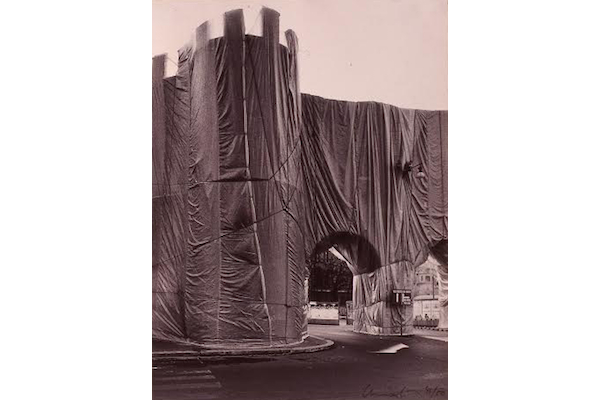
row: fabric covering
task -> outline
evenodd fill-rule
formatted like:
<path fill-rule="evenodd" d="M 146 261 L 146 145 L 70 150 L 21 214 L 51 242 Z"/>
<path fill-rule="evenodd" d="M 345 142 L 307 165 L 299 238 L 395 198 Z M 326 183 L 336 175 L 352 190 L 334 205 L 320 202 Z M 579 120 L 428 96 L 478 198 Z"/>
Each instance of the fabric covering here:
<path fill-rule="evenodd" d="M 164 78 L 164 55 L 153 58 L 153 337 L 171 340 L 187 340 L 204 343 L 217 342 L 274 344 L 300 341 L 307 336 L 307 299 L 306 257 L 334 246 L 346 260 L 354 275 L 354 330 L 370 333 L 390 333 L 410 329 L 412 309 L 391 304 L 393 289 L 412 287 L 414 267 L 426 259 L 432 246 L 447 237 L 447 111 L 406 110 L 374 102 L 343 102 L 300 94 L 296 58 L 298 42 L 294 32 L 286 31 L 287 47 L 279 44 L 279 13 L 265 8 L 262 12 L 263 36 L 245 35 L 242 9 L 225 13 L 224 36 L 209 40 L 207 22 L 197 29 L 193 41 L 180 49 L 177 76 Z"/>
<path fill-rule="evenodd" d="M 436 261 L 437 271 L 437 279 L 439 284 L 440 308 L 440 318 L 438 328 L 448 328 L 448 240 L 443 240 L 431 248 L 431 256 Z"/>
<path fill-rule="evenodd" d="M 414 285 L 414 268 L 426 261 L 433 245 L 447 237 L 447 111 L 408 110 L 374 102 L 352 102 L 329 100 L 309 95 L 303 95 L 302 151 L 307 200 L 307 245 L 309 249 L 335 247 L 348 263 L 355 276 L 353 285 L 354 329 L 362 332 L 380 334 L 409 333 L 412 325 L 412 306 L 393 305 L 393 290 L 398 289 L 411 289 Z"/>

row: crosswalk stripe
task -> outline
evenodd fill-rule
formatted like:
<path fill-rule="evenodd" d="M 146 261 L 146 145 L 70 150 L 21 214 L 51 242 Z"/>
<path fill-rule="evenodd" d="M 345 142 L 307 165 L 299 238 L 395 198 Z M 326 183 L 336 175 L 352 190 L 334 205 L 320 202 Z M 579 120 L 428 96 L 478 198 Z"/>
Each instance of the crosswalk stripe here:
<path fill-rule="evenodd" d="M 158 385 L 154 385 L 153 388 L 154 391 L 164 391 L 166 390 L 171 391 L 175 391 L 181 389 L 189 389 L 212 388 L 222 388 L 220 382 L 214 381 L 216 382 L 194 383 L 180 383 L 164 385 L 165 384 Z"/>
<path fill-rule="evenodd" d="M 179 392 L 167 394 L 166 393 L 162 394 L 158 393 L 153 394 L 153 400 L 206 400 L 217 399 L 221 396 L 216 392 L 205 392 L 189 391 L 187 392 Z"/>
<path fill-rule="evenodd" d="M 153 376 L 153 380 L 158 381 L 182 381 L 188 380 L 186 381 L 195 380 L 216 380 L 216 378 L 212 375 L 180 375 L 178 376 Z"/>
<path fill-rule="evenodd" d="M 212 371 L 206 369 L 204 370 L 187 370 L 165 369 L 158 369 L 160 370 L 155 370 L 154 369 L 153 374 L 165 374 L 182 375 L 186 375 L 199 374 L 197 375 L 206 374 L 210 374 L 211 372 Z"/>
<path fill-rule="evenodd" d="M 184 366 L 180 366 L 169 364 L 158 364 L 153 365 L 153 400 L 208 400 L 217 398 L 222 387 L 220 382 L 216 378 L 209 369 L 205 368 L 203 364 L 194 366 L 201 369 L 189 369 Z"/>

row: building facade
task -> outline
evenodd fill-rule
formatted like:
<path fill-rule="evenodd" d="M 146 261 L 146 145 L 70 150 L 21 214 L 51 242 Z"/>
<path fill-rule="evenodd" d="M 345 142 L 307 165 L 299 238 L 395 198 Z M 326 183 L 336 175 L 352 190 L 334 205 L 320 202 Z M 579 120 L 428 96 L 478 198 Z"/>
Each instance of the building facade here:
<path fill-rule="evenodd" d="M 438 279 L 438 268 L 431 258 L 426 261 L 415 270 L 415 281 L 413 303 L 413 314 L 416 319 L 428 319 L 439 320 L 441 308 L 440 305 L 440 287 Z"/>

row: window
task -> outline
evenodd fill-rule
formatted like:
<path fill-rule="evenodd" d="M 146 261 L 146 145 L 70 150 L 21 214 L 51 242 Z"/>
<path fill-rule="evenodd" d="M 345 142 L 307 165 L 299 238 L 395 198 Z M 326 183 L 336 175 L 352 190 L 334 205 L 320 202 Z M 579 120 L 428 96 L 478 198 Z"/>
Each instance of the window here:
<path fill-rule="evenodd" d="M 430 281 L 431 279 L 431 277 L 430 276 L 426 276 L 426 281 Z"/>

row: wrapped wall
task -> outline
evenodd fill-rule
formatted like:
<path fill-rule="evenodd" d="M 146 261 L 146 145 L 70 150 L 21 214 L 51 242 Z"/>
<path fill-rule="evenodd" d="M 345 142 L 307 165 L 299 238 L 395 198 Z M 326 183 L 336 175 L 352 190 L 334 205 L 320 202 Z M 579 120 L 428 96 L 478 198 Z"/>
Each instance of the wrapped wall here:
<path fill-rule="evenodd" d="M 302 158 L 306 187 L 307 248 L 321 251 L 333 246 L 343 255 L 353 273 L 354 330 L 367 333 L 382 334 L 410 333 L 412 325 L 412 306 L 392 305 L 394 289 L 411 289 L 414 285 L 414 268 L 426 260 L 433 245 L 447 238 L 447 112 L 402 109 L 377 102 L 353 102 L 330 100 L 310 95 L 302 95 L 303 121 L 302 127 L 303 153 Z"/>
<path fill-rule="evenodd" d="M 443 240 L 431 248 L 431 254 L 437 265 L 437 278 L 439 285 L 440 317 L 438 327 L 448 329 L 448 240 Z"/>
<path fill-rule="evenodd" d="M 153 58 L 153 123 L 152 208 L 153 216 L 152 231 L 153 313 L 153 336 L 167 338 L 172 340 L 181 338 L 185 335 L 182 293 L 185 279 L 187 212 L 186 211 L 187 196 L 186 173 L 187 165 L 184 155 L 187 138 L 170 123 L 175 96 L 174 79 L 163 80 L 166 59 L 163 55 Z"/>
<path fill-rule="evenodd" d="M 224 36 L 210 40 L 208 23 L 199 26 L 192 41 L 179 51 L 177 76 L 164 78 L 164 55 L 153 58 L 153 338 L 214 342 L 275 344 L 301 341 L 307 334 L 306 256 L 334 246 L 347 261 L 354 275 L 355 330 L 370 333 L 408 333 L 411 323 L 410 307 L 395 307 L 390 302 L 394 289 L 412 287 L 415 266 L 427 259 L 430 247 L 447 236 L 447 112 L 407 110 L 379 103 L 334 101 L 299 93 L 296 34 L 286 31 L 287 47 L 279 44 L 279 14 L 272 10 L 262 9 L 263 36 L 246 35 L 242 9 L 225 13 Z"/>
<path fill-rule="evenodd" d="M 210 40 L 208 22 L 198 27 L 193 40 L 179 51 L 178 69 L 176 77 L 164 79 L 159 64 L 164 65 L 164 57 L 154 58 L 155 72 L 153 79 L 154 130 L 153 137 L 154 170 L 159 171 L 167 164 L 174 163 L 179 167 L 176 181 L 167 180 L 168 193 L 153 193 L 155 230 L 153 249 L 168 257 L 177 256 L 176 262 L 163 267 L 160 254 L 153 263 L 154 282 L 153 337 L 167 339 L 179 338 L 200 342 L 280 343 L 301 341 L 307 334 L 304 237 L 300 212 L 303 208 L 299 184 L 303 181 L 300 163 L 300 95 L 297 80 L 296 55 L 297 38 L 292 31 L 286 32 L 287 47 L 279 45 L 279 13 L 263 8 L 263 36 L 246 36 L 242 9 L 225 13 L 224 36 Z M 175 204 L 169 203 L 174 188 L 178 189 Z M 169 237 L 162 248 L 162 236 Z"/>

